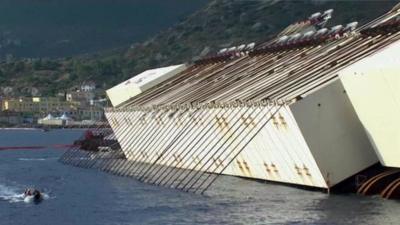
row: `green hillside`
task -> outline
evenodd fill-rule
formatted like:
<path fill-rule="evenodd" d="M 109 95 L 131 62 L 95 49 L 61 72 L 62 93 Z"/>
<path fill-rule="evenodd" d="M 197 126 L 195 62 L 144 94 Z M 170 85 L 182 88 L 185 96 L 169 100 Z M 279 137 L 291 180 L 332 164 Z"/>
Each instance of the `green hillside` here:
<path fill-rule="evenodd" d="M 158 32 L 171 26 L 205 5 L 209 0 L 145 0 L 118 0 L 114 1 L 104 0 L 0 0 L 0 58 L 9 55 L 20 57 L 62 57 L 85 53 L 92 53 L 101 50 L 119 47 L 126 47 L 135 42 L 142 41 Z"/>
<path fill-rule="evenodd" d="M 69 89 L 88 79 L 96 81 L 102 88 L 107 88 L 146 69 L 185 62 L 197 57 L 228 46 L 252 42 L 260 42 L 268 39 L 291 23 L 305 18 L 314 12 L 332 8 L 336 11 L 330 25 L 348 23 L 356 20 L 362 24 L 378 16 L 391 9 L 398 1 L 266 1 L 214 0 L 205 7 L 194 13 L 184 20 L 162 31 L 142 43 L 134 44 L 129 48 L 112 49 L 95 54 L 59 60 L 21 60 L 0 64 L 0 84 L 4 95 L 17 95 L 22 94 L 26 95 L 35 94 L 37 90 L 42 94 L 52 94 Z"/>

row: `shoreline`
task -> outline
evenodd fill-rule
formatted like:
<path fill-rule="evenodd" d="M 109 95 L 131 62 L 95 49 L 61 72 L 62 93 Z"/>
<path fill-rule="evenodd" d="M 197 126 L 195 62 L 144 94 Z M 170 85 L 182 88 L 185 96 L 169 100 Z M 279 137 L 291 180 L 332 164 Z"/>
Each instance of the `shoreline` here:
<path fill-rule="evenodd" d="M 0 127 L 0 131 L 3 130 L 19 130 L 36 131 L 42 131 L 48 129 L 46 128 L 37 128 L 31 127 L 27 128 L 23 127 Z M 86 128 L 72 128 L 74 127 L 68 128 L 70 127 L 62 128 L 55 127 L 53 128 L 49 128 L 49 130 L 58 130 L 65 129 L 72 130 L 76 129 L 74 130 L 83 129 L 88 129 Z"/>
<path fill-rule="evenodd" d="M 0 127 L 0 130 L 44 130 L 41 128 L 36 128 L 28 127 L 30 128 L 18 127 Z"/>

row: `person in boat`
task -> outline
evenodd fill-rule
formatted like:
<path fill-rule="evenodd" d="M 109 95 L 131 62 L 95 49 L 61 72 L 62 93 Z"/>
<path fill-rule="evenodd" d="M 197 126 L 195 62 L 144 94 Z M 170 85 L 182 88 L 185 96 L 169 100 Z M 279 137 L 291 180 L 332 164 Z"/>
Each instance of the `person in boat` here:
<path fill-rule="evenodd" d="M 42 193 L 41 195 L 40 191 L 36 190 L 34 190 L 32 194 L 34 198 L 34 200 L 38 201 L 42 200 Z"/>
<path fill-rule="evenodd" d="M 26 196 L 30 195 L 30 189 L 28 189 L 26 188 L 24 192 L 25 197 Z"/>
<path fill-rule="evenodd" d="M 27 197 L 28 196 L 33 196 L 34 200 L 36 201 L 40 201 L 42 200 L 42 196 L 41 192 L 35 189 L 31 189 L 27 188 L 29 189 L 25 189 L 24 195 Z"/>

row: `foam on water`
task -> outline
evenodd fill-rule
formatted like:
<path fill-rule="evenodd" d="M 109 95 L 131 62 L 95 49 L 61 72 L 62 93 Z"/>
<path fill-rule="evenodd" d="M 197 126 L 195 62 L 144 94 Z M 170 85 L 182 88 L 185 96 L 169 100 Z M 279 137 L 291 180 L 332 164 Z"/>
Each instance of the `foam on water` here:
<path fill-rule="evenodd" d="M 18 160 L 23 161 L 44 161 L 47 159 L 45 158 L 18 158 Z"/>
<path fill-rule="evenodd" d="M 21 193 L 17 192 L 16 188 L 9 187 L 2 184 L 0 184 L 0 200 L 7 201 L 11 203 L 24 201 L 24 195 Z"/>
<path fill-rule="evenodd" d="M 58 160 L 58 157 L 49 157 L 47 158 L 18 158 L 19 161 L 39 161 L 54 160 Z"/>
<path fill-rule="evenodd" d="M 58 160 L 58 157 L 40 157 L 36 158 L 20 157 L 22 158 L 17 158 L 17 160 L 22 161 L 39 161 L 54 160 Z"/>
<path fill-rule="evenodd" d="M 33 197 L 25 197 L 24 194 L 18 191 L 17 192 L 17 188 L 6 186 L 2 184 L 0 184 L 0 201 L 6 201 L 10 203 L 23 202 L 28 203 L 32 203 L 33 201 Z M 44 193 L 42 193 L 43 197 L 43 200 L 46 200 L 50 198 L 48 194 Z"/>

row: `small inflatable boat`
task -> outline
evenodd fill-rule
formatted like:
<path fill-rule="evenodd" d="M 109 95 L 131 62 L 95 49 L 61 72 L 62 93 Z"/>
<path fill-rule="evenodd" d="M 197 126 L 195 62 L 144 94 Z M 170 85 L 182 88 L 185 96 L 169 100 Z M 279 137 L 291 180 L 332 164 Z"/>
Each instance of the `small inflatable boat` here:
<path fill-rule="evenodd" d="M 38 203 L 42 201 L 43 199 L 43 195 L 39 190 L 35 189 L 29 189 L 31 188 L 27 189 L 26 189 L 24 193 L 24 201 L 27 202 L 31 202 Z"/>

